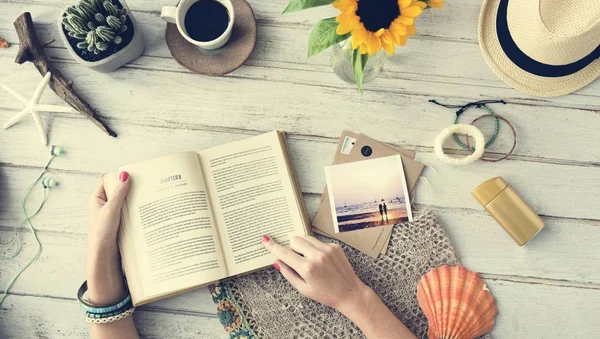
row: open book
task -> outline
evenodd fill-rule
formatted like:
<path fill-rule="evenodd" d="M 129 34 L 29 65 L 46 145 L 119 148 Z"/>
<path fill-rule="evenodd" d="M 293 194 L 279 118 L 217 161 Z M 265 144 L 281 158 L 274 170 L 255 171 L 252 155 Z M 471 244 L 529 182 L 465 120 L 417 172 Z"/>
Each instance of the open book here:
<path fill-rule="evenodd" d="M 118 239 L 124 269 L 133 302 L 136 306 L 185 292 L 225 278 L 270 266 L 275 258 L 261 245 L 260 236 L 267 235 L 286 246 L 291 236 L 310 234 L 310 226 L 305 211 L 301 192 L 297 184 L 283 132 L 274 131 L 259 136 L 197 152 L 181 153 L 121 167 L 118 172 L 107 174 L 103 179 L 107 194 L 114 189 L 119 171 L 126 171 L 130 173 L 131 186 L 123 207 Z"/>

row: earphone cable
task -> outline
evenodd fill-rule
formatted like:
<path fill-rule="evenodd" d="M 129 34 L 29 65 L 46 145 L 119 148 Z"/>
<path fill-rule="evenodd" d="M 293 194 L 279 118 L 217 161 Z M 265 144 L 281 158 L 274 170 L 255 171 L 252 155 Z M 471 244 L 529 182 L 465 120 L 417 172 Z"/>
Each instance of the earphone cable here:
<path fill-rule="evenodd" d="M 39 206 L 33 214 L 29 215 L 27 214 L 26 205 L 27 198 L 34 186 L 38 184 L 43 175 L 46 173 L 47 169 L 56 155 L 52 155 L 52 156 L 46 165 L 33 183 L 28 186 L 23 195 L 21 201 L 21 207 L 25 217 L 24 220 L 14 226 L 15 235 L 17 238 L 17 248 L 11 257 L 3 257 L 6 258 L 13 258 L 20 253 L 22 243 L 18 234 L 17 229 L 20 224 L 26 221 L 29 229 L 37 244 L 37 249 L 36 253 L 28 262 L 24 267 L 19 270 L 8 283 L 0 300 L 0 307 L 7 296 L 10 289 L 19 277 L 40 255 L 42 250 L 42 246 L 34 227 L 31 219 L 40 212 L 49 195 L 49 189 L 44 186 L 44 195 Z"/>

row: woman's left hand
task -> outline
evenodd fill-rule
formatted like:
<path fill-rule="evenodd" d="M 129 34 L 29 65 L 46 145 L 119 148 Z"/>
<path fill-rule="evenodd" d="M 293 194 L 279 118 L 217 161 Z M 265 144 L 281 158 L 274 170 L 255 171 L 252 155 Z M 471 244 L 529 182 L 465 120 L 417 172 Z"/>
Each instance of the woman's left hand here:
<path fill-rule="evenodd" d="M 90 209 L 88 229 L 88 246 L 87 269 L 88 293 L 91 302 L 99 304 L 109 304 L 117 302 L 124 296 L 126 290 L 123 277 L 117 240 L 122 205 L 130 186 L 129 174 L 121 171 L 114 192 L 108 197 L 101 183 L 90 197 L 89 205 Z"/>

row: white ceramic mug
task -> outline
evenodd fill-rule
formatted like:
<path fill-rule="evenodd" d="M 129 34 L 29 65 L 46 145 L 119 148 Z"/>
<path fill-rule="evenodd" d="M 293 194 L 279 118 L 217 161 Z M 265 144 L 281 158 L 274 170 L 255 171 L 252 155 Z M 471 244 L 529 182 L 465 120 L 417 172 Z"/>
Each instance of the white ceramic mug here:
<path fill-rule="evenodd" d="M 225 45 L 231 36 L 234 20 L 234 12 L 232 4 L 230 0 L 213 0 L 220 3 L 227 9 L 229 17 L 229 22 L 225 31 L 217 38 L 211 41 L 197 41 L 190 37 L 187 32 L 185 26 L 185 18 L 189 9 L 192 5 L 201 0 L 181 0 L 177 6 L 166 6 L 162 8 L 161 14 L 161 18 L 167 22 L 176 24 L 177 27 L 180 33 L 186 40 L 202 49 L 211 50 L 217 49 Z"/>

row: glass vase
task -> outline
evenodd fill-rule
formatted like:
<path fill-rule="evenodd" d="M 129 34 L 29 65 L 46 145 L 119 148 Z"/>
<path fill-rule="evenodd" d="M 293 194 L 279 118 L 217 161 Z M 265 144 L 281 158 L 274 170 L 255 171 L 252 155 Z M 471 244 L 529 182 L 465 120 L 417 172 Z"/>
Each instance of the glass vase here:
<path fill-rule="evenodd" d="M 334 72 L 338 77 L 346 82 L 354 84 L 356 83 L 352 65 L 352 55 L 351 38 L 331 46 L 331 66 Z M 363 83 L 366 83 L 372 80 L 379 74 L 383 67 L 385 61 L 386 55 L 385 51 L 383 49 L 374 55 L 369 56 L 363 72 Z"/>

